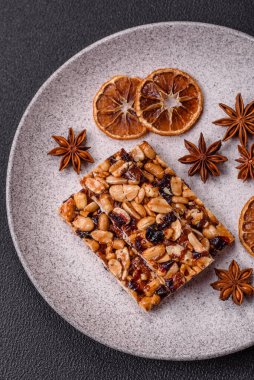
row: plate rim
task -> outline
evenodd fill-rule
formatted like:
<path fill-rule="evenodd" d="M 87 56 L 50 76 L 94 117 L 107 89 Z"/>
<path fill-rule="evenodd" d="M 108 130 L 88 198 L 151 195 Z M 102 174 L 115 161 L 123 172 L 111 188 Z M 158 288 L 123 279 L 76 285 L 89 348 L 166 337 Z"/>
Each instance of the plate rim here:
<path fill-rule="evenodd" d="M 16 235 L 13 220 L 11 201 L 11 186 L 13 162 L 18 139 L 25 120 L 34 104 L 47 87 L 64 69 L 81 56 L 100 45 L 117 37 L 122 36 L 140 29 L 150 29 L 159 27 L 180 25 L 185 26 L 199 26 L 214 29 L 219 29 L 228 33 L 248 39 L 254 42 L 254 37 L 244 32 L 239 31 L 235 29 L 220 25 L 200 22 L 186 21 L 165 21 L 140 25 L 125 29 L 107 36 L 87 46 L 75 54 L 66 61 L 47 78 L 39 88 L 28 104 L 21 118 L 14 135 L 9 155 L 6 176 L 6 203 L 7 219 L 10 232 L 13 243 L 19 259 L 28 277 L 33 285 L 41 296 L 56 313 L 74 328 L 94 341 L 114 350 L 138 357 L 149 359 L 173 361 L 194 361 L 215 358 L 235 353 L 254 345 L 254 338 L 246 343 L 236 348 L 224 348 L 219 352 L 212 354 L 203 354 L 198 357 L 192 356 L 181 356 L 171 357 L 159 355 L 147 355 L 143 353 L 137 353 L 127 348 L 118 347 L 113 344 L 105 342 L 101 339 L 95 338 L 86 332 L 82 331 L 80 326 L 69 318 L 64 311 L 59 311 L 53 300 L 49 298 L 46 292 L 42 289 L 40 284 L 33 276 L 32 272 L 27 264 L 21 249 L 20 250 L 18 239 Z"/>

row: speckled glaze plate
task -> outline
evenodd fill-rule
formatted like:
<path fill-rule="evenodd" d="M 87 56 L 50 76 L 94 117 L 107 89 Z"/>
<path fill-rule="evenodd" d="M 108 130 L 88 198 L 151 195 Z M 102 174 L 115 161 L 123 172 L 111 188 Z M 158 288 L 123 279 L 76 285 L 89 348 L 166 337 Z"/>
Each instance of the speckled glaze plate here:
<path fill-rule="evenodd" d="M 170 137 L 148 134 L 146 138 L 189 184 L 193 189 L 236 236 L 240 209 L 253 193 L 253 184 L 240 182 L 237 178 L 234 159 L 238 157 L 236 140 L 225 142 L 222 152 L 230 159 L 224 166 L 222 176 L 203 184 L 198 177 L 187 178 L 188 167 L 179 163 L 176 159 L 185 154 L 184 137 L 196 143 L 201 130 L 209 142 L 223 137 L 225 129 L 213 125 L 212 121 L 223 116 L 217 104 L 222 102 L 233 106 L 236 93 L 240 91 L 247 102 L 253 99 L 254 77 L 253 71 L 254 53 L 254 39 L 240 32 L 217 26 L 192 23 L 161 23 L 134 28 L 106 38 L 83 50 L 67 62 L 49 78 L 34 97 L 19 124 L 10 155 L 7 180 L 7 203 L 9 224 L 15 246 L 21 261 L 32 282 L 47 301 L 61 316 L 83 333 L 108 346 L 129 353 L 149 358 L 177 360 L 189 360 L 213 357 L 231 353 L 254 344 L 254 303 L 247 300 L 240 308 L 231 302 L 222 302 L 209 285 L 216 278 L 212 267 L 190 284 L 168 299 L 158 309 L 148 313 L 143 312 L 119 286 L 98 260 L 69 229 L 57 215 L 57 208 L 62 201 L 80 188 L 78 176 L 71 170 L 58 173 L 59 160 L 46 154 L 55 145 L 49 137 L 53 134 L 66 135 L 70 126 L 77 131 L 87 127 L 89 145 L 96 164 L 122 146 L 129 150 L 137 141 L 124 142 L 112 140 L 95 127 L 92 114 L 92 99 L 100 85 L 116 73 L 143 77 L 156 68 L 176 67 L 193 75 L 201 85 L 204 95 L 204 112 L 195 127 L 182 136 Z M 236 244 L 218 257 L 215 266 L 226 267 L 233 257 L 244 267 L 254 266 L 253 258 L 246 253 L 237 239 Z M 91 165 L 83 169 L 82 174 L 91 169 Z"/>

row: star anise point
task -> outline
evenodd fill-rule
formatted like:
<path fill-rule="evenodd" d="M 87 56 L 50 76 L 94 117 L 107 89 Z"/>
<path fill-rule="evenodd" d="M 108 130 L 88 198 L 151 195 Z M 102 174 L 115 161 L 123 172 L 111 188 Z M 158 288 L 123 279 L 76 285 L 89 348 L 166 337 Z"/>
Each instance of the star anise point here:
<path fill-rule="evenodd" d="M 48 155 L 59 156 L 63 156 L 60 162 L 59 171 L 64 170 L 69 164 L 71 162 L 73 167 L 77 174 L 79 174 L 81 169 L 81 160 L 93 163 L 94 159 L 88 151 L 91 148 L 82 145 L 86 140 L 86 129 L 82 130 L 76 137 L 72 128 L 69 128 L 68 138 L 61 136 L 53 135 L 52 138 L 58 143 L 59 147 L 54 148 L 47 153 Z"/>
<path fill-rule="evenodd" d="M 244 182 L 248 179 L 254 179 L 254 144 L 252 144 L 250 148 L 250 150 L 248 150 L 246 146 L 240 145 L 238 145 L 238 150 L 240 154 L 239 158 L 234 161 L 238 162 L 239 164 L 241 164 L 236 167 L 239 171 L 238 175 L 238 179 L 240 179 L 244 181 Z"/>
<path fill-rule="evenodd" d="M 210 284 L 214 289 L 220 291 L 220 299 L 224 301 L 228 299 L 231 295 L 234 303 L 238 305 L 242 304 L 244 297 L 244 295 L 253 296 L 254 292 L 254 287 L 250 283 L 253 270 L 250 268 L 240 270 L 238 263 L 233 259 L 228 269 L 229 270 L 219 269 L 215 268 L 215 272 L 219 280 L 215 281 L 214 283 Z"/>
<path fill-rule="evenodd" d="M 199 172 L 200 174 L 201 180 L 205 183 L 210 175 L 215 176 L 219 176 L 220 172 L 216 165 L 227 161 L 227 157 L 224 156 L 217 153 L 221 147 L 221 140 L 217 141 L 213 143 L 207 148 L 205 140 L 202 131 L 199 138 L 198 146 L 184 139 L 185 147 L 191 153 L 180 158 L 179 157 L 179 162 L 186 164 L 192 164 L 192 165 L 188 172 L 188 175 L 191 176 Z"/>
<path fill-rule="evenodd" d="M 240 93 L 238 93 L 236 97 L 235 106 L 235 110 L 228 106 L 222 103 L 219 103 L 220 108 L 226 113 L 228 117 L 220 119 L 214 121 L 213 124 L 222 126 L 228 128 L 223 138 L 223 141 L 226 141 L 236 135 L 239 137 L 241 144 L 245 146 L 247 143 L 248 138 L 248 134 L 254 134 L 254 103 L 253 101 L 244 106 L 244 102 Z"/>

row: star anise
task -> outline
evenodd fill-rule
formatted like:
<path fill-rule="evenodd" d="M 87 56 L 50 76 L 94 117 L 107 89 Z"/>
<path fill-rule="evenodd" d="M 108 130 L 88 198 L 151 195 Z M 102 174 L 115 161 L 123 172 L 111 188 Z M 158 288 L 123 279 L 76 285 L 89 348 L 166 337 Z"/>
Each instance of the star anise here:
<path fill-rule="evenodd" d="M 254 101 L 251 102 L 244 107 L 244 103 L 240 93 L 236 95 L 235 110 L 228 106 L 224 104 L 220 103 L 219 105 L 223 110 L 229 117 L 220 119 L 213 122 L 213 124 L 228 127 L 223 139 L 225 141 L 238 134 L 241 144 L 245 146 L 247 143 L 248 137 L 248 133 L 254 134 Z"/>
<path fill-rule="evenodd" d="M 228 299 L 232 294 L 232 299 L 235 304 L 240 305 L 242 304 L 245 295 L 250 296 L 254 294 L 254 286 L 250 285 L 253 268 L 248 268 L 241 271 L 239 266 L 235 260 L 233 260 L 230 265 L 228 270 L 216 269 L 215 270 L 216 275 L 219 277 L 219 280 L 211 284 L 214 290 L 220 290 L 220 299 L 224 301 Z"/>
<path fill-rule="evenodd" d="M 47 153 L 50 155 L 59 156 L 63 155 L 61 160 L 59 169 L 60 171 L 66 168 L 70 161 L 75 171 L 79 174 L 81 167 L 81 160 L 83 160 L 92 163 L 95 161 L 88 151 L 89 147 L 82 145 L 86 140 L 86 129 L 80 132 L 76 138 L 72 128 L 69 129 L 68 139 L 61 136 L 57 136 L 53 135 L 52 138 L 60 145 Z"/>
<path fill-rule="evenodd" d="M 221 147 L 221 140 L 217 141 L 212 144 L 207 148 L 205 140 L 203 134 L 201 133 L 199 138 L 198 147 L 192 143 L 184 139 L 186 149 L 191 153 L 186 155 L 179 159 L 180 162 L 184 164 L 193 164 L 191 168 L 189 169 L 188 174 L 191 176 L 199 172 L 202 181 L 205 183 L 209 175 L 215 176 L 219 176 L 221 171 L 217 168 L 217 164 L 227 161 L 227 157 L 217 153 Z"/>
<path fill-rule="evenodd" d="M 241 180 L 245 181 L 249 178 L 254 179 L 254 144 L 252 144 L 252 145 L 249 152 L 246 147 L 238 145 L 238 150 L 241 156 L 241 157 L 235 160 L 241 164 L 235 168 L 239 169 L 238 179 L 243 179 Z"/>

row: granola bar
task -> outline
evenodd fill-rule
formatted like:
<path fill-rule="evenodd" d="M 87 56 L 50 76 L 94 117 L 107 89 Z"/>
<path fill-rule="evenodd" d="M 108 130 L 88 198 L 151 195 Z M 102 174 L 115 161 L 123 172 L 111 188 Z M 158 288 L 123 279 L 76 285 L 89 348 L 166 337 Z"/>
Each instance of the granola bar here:
<path fill-rule="evenodd" d="M 142 258 L 138 255 L 121 239 L 117 237 L 112 224 L 107 215 L 100 210 L 97 204 L 90 198 L 85 190 L 81 190 L 68 198 L 60 207 L 59 212 L 62 218 L 70 225 L 72 229 L 83 241 L 102 261 L 105 267 L 111 272 L 121 285 L 138 303 L 140 307 L 147 311 L 151 310 L 154 306 L 159 304 L 171 291 L 164 285 L 160 279 L 146 264 Z"/>
<path fill-rule="evenodd" d="M 164 282 L 167 288 L 172 291 L 176 290 L 194 277 L 214 261 L 209 252 L 209 241 L 198 231 L 192 229 L 185 220 L 180 218 L 173 210 L 170 204 L 160 195 L 159 191 L 142 172 L 133 159 L 125 150 L 122 149 L 106 160 L 81 180 L 81 184 L 90 192 L 91 197 L 109 217 L 113 223 L 115 231 L 131 246 L 135 253 L 139 254 Z"/>

